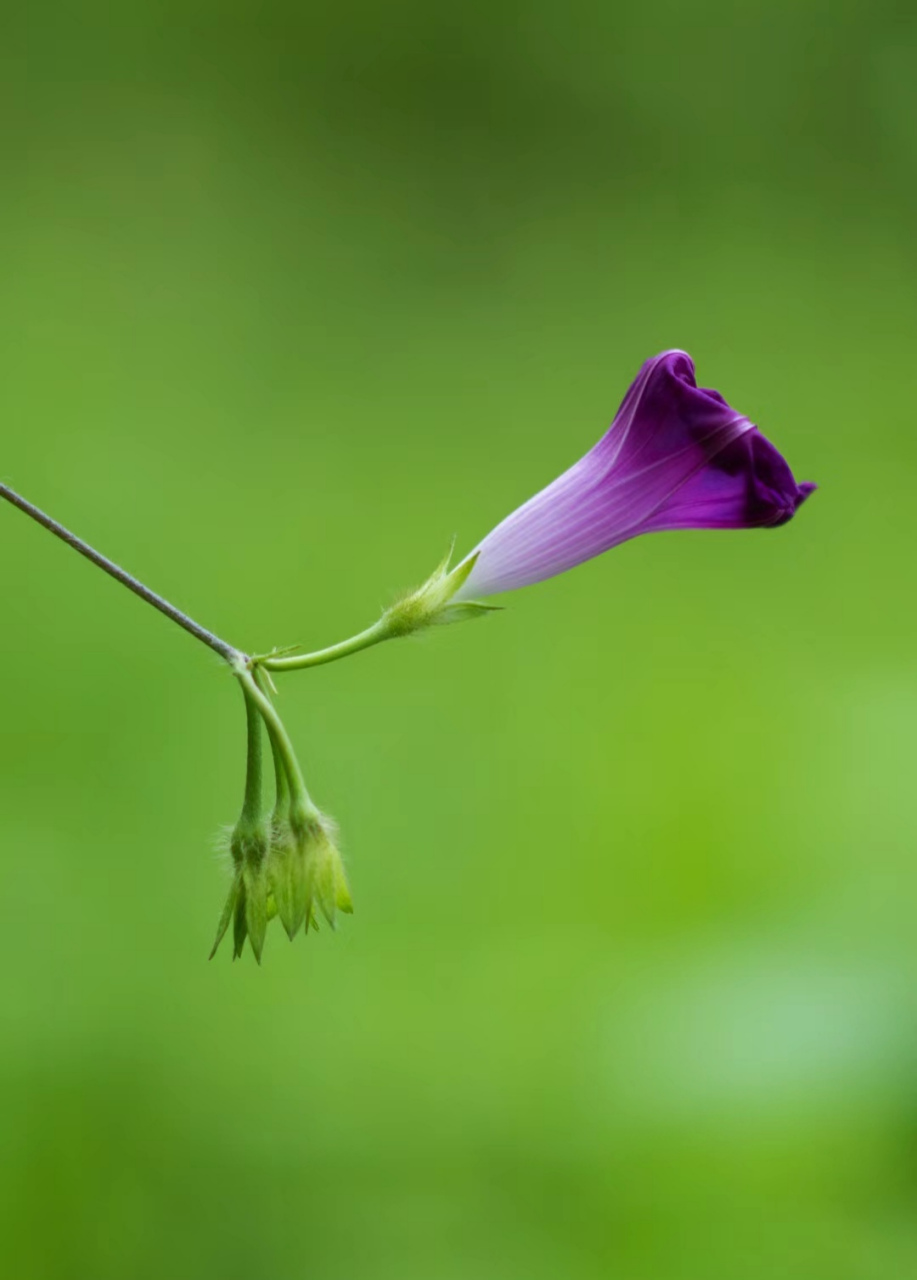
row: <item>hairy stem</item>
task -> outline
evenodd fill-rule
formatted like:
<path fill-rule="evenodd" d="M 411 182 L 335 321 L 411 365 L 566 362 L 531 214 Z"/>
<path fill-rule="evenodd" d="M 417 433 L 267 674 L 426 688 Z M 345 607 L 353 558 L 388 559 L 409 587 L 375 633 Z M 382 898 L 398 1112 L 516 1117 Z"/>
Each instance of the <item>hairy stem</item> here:
<path fill-rule="evenodd" d="M 196 622 L 182 611 L 146 586 L 137 579 L 10 488 L 0 482 L 0 497 L 8 501 L 130 590 L 205 644 L 232 665 L 241 655 L 237 649 Z"/>

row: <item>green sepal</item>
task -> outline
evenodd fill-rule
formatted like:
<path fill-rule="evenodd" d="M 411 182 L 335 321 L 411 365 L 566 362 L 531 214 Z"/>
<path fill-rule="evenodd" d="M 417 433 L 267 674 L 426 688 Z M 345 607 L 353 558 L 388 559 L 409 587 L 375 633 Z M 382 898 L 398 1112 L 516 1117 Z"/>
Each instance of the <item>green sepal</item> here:
<path fill-rule="evenodd" d="M 312 878 L 314 896 L 321 911 L 330 925 L 335 928 L 337 910 L 351 915 L 353 908 L 353 903 L 340 854 L 328 836 L 324 832 L 313 853 L 314 868 Z"/>
<path fill-rule="evenodd" d="M 336 924 L 336 900 L 337 896 L 333 873 L 325 863 L 318 870 L 315 881 L 315 896 L 322 913 L 330 926 L 334 928 Z"/>
<path fill-rule="evenodd" d="M 482 617 L 493 612 L 503 611 L 503 606 L 496 606 L 474 601 L 447 604 L 435 619 L 436 624 L 447 624 Z"/>
<path fill-rule="evenodd" d="M 234 910 L 233 927 L 233 937 L 234 943 L 233 960 L 241 957 L 247 935 L 246 891 L 240 875 Z"/>
<path fill-rule="evenodd" d="M 292 838 L 292 833 L 288 831 L 275 838 L 269 857 L 269 878 L 277 911 L 288 937 L 292 940 L 303 924 L 308 907 L 308 880 L 302 854 Z"/>
<path fill-rule="evenodd" d="M 263 867 L 254 868 L 246 867 L 243 872 L 246 892 L 246 902 L 245 921 L 249 940 L 257 961 L 260 965 L 268 921 L 268 911 L 267 907 L 268 889 L 266 873 Z"/>
<path fill-rule="evenodd" d="M 290 939 L 295 935 L 291 932 L 293 915 L 292 900 L 292 881 L 291 870 L 292 850 L 285 842 L 281 843 L 274 839 L 269 855 L 268 876 L 273 900 L 276 906 L 277 913 Z"/>
<path fill-rule="evenodd" d="M 446 576 L 449 570 L 449 565 L 454 552 L 456 538 L 453 536 L 446 554 L 436 567 L 427 582 L 433 582 Z"/>
<path fill-rule="evenodd" d="M 292 931 L 289 935 L 291 939 L 303 925 L 308 932 L 307 922 L 311 915 L 311 896 L 308 871 L 305 859 L 297 847 L 292 857 L 291 864 Z"/>
<path fill-rule="evenodd" d="M 240 887 L 240 878 L 235 874 L 219 921 L 215 939 L 208 959 L 213 959 L 233 917 L 235 910 Z"/>
<path fill-rule="evenodd" d="M 448 590 L 448 599 L 452 596 L 462 587 L 472 571 L 479 557 L 479 552 L 473 553 L 451 571 L 447 572 L 449 559 L 451 559 L 452 550 L 450 547 L 450 553 L 438 571 L 443 580 L 444 585 Z"/>
<path fill-rule="evenodd" d="M 380 624 L 389 637 L 404 636 L 442 622 L 459 620 L 469 614 L 458 613 L 448 616 L 451 600 L 468 578 L 478 558 L 478 553 L 474 553 L 450 572 L 447 567 L 453 550 L 450 546 L 450 551 L 424 583 L 413 591 L 407 593 L 386 610 Z"/>

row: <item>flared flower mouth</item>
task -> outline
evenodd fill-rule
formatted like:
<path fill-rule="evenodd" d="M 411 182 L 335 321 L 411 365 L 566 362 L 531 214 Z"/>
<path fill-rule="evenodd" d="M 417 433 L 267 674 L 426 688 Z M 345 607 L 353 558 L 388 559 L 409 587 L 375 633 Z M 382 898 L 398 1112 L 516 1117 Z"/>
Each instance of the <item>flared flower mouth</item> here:
<path fill-rule="evenodd" d="M 608 431 L 582 459 L 499 524 L 472 552 L 476 559 L 455 599 L 464 600 L 519 588 L 559 574 L 638 534 L 681 528 L 743 528 L 776 526 L 789 520 L 816 485 L 797 482 L 782 455 L 748 418 L 734 410 L 718 391 L 697 386 L 693 359 L 683 350 L 669 350 L 645 363 L 628 391 Z"/>

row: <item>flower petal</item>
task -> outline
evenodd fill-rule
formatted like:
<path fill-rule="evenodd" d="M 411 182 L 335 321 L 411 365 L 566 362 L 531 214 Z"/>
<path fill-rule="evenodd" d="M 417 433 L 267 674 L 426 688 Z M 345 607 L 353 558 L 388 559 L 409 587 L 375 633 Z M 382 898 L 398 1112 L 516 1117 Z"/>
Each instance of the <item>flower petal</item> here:
<path fill-rule="evenodd" d="M 797 483 L 785 459 L 756 427 L 730 444 L 706 467 L 686 481 L 659 512 L 646 525 L 644 532 L 689 528 L 708 528 L 773 527 L 787 522 L 817 486 L 810 482 Z"/>
<path fill-rule="evenodd" d="M 609 430 L 585 457 L 500 523 L 475 549 L 476 561 L 456 600 L 516 589 L 561 573 L 640 533 L 669 528 L 700 527 L 747 527 L 781 523 L 789 518 L 814 486 L 797 485 L 785 461 L 748 419 L 736 412 L 717 391 L 697 387 L 692 359 L 683 351 L 668 351 L 646 362 L 631 386 Z"/>

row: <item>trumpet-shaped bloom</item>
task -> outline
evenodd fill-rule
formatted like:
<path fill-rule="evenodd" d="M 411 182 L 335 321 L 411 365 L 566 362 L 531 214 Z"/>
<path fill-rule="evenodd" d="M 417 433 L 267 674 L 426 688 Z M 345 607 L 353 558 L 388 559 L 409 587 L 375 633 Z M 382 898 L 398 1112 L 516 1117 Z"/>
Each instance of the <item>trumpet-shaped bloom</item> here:
<path fill-rule="evenodd" d="M 787 462 L 751 421 L 734 410 L 717 391 L 697 387 L 693 360 L 684 352 L 673 349 L 646 362 L 627 393 L 609 430 L 582 459 L 496 526 L 473 551 L 474 563 L 454 599 L 485 596 L 529 585 L 565 571 L 639 534 L 672 529 L 763 527 L 787 522 L 816 485 L 796 482 Z"/>

